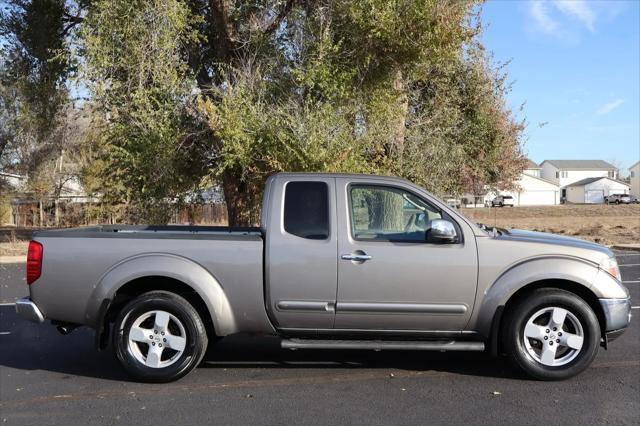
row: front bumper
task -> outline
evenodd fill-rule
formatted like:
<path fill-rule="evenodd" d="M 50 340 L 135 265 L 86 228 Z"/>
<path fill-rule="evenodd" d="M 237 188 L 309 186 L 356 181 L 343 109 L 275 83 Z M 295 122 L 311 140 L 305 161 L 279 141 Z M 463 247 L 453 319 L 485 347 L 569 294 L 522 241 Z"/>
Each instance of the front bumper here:
<path fill-rule="evenodd" d="M 630 298 L 626 298 L 622 299 L 599 299 L 605 318 L 605 332 L 617 331 L 625 329 L 629 325 L 631 318 L 631 302 Z"/>
<path fill-rule="evenodd" d="M 28 320 L 33 322 L 40 323 L 44 322 L 44 317 L 40 310 L 35 303 L 28 298 L 22 298 L 17 300 L 15 305 L 17 313 L 24 318 Z"/>

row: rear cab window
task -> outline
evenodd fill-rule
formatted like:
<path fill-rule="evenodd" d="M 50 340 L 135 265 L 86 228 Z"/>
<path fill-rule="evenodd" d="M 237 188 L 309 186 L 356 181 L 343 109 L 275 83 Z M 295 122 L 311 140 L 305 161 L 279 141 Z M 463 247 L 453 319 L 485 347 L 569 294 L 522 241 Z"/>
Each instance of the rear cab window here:
<path fill-rule="evenodd" d="M 285 232 L 301 238 L 315 240 L 325 240 L 329 238 L 329 193 L 328 186 L 325 182 L 315 181 L 295 181 L 286 183 L 285 189 L 283 222 Z"/>

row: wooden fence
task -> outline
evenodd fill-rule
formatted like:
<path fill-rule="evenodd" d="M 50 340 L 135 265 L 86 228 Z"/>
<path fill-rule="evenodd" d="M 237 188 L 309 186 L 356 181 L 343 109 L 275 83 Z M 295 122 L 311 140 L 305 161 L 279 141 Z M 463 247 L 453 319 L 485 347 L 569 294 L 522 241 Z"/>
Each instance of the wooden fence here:
<path fill-rule="evenodd" d="M 34 200 L 14 200 L 11 204 L 10 224 L 20 228 L 43 227 L 70 227 L 100 224 L 132 223 L 131 215 L 127 215 L 124 206 L 111 207 L 107 208 L 99 203 L 91 202 L 71 202 L 46 200 L 41 203 Z M 227 225 L 226 205 L 221 203 L 187 205 L 171 213 L 169 223 L 176 224 L 213 225 Z"/>

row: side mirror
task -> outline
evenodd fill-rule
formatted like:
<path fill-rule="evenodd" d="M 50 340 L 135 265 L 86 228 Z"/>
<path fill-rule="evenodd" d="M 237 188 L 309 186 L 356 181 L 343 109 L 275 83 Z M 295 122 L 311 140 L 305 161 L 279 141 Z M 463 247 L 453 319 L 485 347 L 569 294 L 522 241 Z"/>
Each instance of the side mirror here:
<path fill-rule="evenodd" d="M 454 225 L 450 222 L 446 220 L 440 219 L 435 219 L 431 221 L 431 225 L 430 229 L 427 234 L 428 239 L 435 242 L 452 243 L 457 240 L 457 234 Z"/>

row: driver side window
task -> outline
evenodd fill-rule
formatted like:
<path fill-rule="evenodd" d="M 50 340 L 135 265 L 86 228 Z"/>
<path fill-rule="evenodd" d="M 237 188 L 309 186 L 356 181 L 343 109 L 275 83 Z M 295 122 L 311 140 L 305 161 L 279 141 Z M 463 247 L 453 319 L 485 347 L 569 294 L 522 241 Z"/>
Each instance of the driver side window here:
<path fill-rule="evenodd" d="M 409 242 L 424 242 L 426 238 L 426 232 L 429 228 L 432 220 L 442 218 L 441 212 L 411 193 L 401 189 L 385 186 L 363 185 L 353 185 L 350 189 L 351 229 L 353 238 L 359 240 Z"/>

